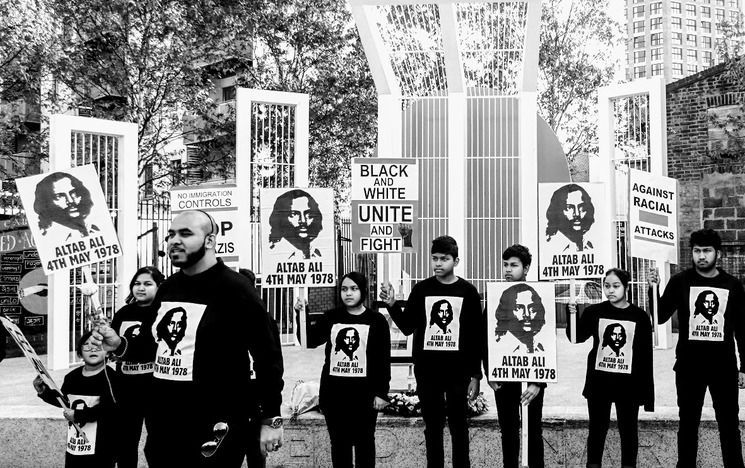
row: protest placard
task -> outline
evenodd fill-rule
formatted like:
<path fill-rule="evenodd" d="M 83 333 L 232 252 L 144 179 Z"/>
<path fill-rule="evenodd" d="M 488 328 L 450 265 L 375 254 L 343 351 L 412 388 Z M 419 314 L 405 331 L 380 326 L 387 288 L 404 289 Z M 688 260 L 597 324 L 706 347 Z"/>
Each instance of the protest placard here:
<path fill-rule="evenodd" d="M 499 282 L 487 284 L 487 323 L 489 368 L 487 377 L 489 381 L 512 382 L 556 382 L 558 378 L 556 348 L 556 330 L 554 286 L 552 283 L 533 282 Z"/>
<path fill-rule="evenodd" d="M 352 244 L 354 253 L 381 253 L 414 252 L 416 247 L 416 222 L 419 210 L 418 167 L 415 159 L 387 158 L 354 158 L 352 164 Z"/>
<path fill-rule="evenodd" d="M 678 263 L 677 186 L 677 179 L 656 175 L 643 171 L 631 169 L 629 176 L 629 220 L 630 252 L 633 257 Z"/>
<path fill-rule="evenodd" d="M 238 243 L 240 242 L 238 226 L 239 220 L 238 213 L 237 188 L 233 185 L 223 185 L 206 184 L 197 186 L 181 187 L 175 187 L 170 190 L 172 216 L 188 210 L 200 210 L 206 212 L 214 219 L 218 230 L 215 249 L 217 256 L 221 258 L 224 263 L 230 267 L 236 269 L 238 265 Z"/>
<path fill-rule="evenodd" d="M 261 205 L 261 221 L 262 287 L 270 288 L 285 287 L 314 287 L 335 285 L 335 264 L 333 190 L 318 188 L 282 188 L 280 189 L 262 189 L 260 193 Z"/>
<path fill-rule="evenodd" d="M 539 187 L 539 277 L 543 280 L 600 277 L 611 262 L 611 236 L 609 211 L 605 204 L 607 199 L 605 185 L 596 183 L 541 183 Z"/>
<path fill-rule="evenodd" d="M 17 179 L 16 184 L 42 264 L 45 273 L 49 274 L 106 260 L 120 256 L 122 252 L 94 165 L 90 164 L 55 172 L 36 175 Z"/>
<path fill-rule="evenodd" d="M 20 348 L 39 376 L 46 385 L 51 389 L 56 391 L 62 395 L 59 389 L 46 367 L 43 363 L 18 326 L 6 317 L 0 316 L 0 321 L 8 333 Z"/>

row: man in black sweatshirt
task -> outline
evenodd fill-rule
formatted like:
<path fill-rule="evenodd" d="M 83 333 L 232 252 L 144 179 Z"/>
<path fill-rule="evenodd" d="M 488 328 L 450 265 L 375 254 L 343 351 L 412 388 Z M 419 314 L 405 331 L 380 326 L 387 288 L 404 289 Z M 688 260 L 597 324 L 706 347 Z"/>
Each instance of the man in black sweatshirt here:
<path fill-rule="evenodd" d="M 414 334 L 413 358 L 417 389 L 425 425 L 425 437 L 428 468 L 440 468 L 444 466 L 443 434 L 444 422 L 447 418 L 452 440 L 453 468 L 466 468 L 470 466 L 468 429 L 466 416 L 467 400 L 478 397 L 481 376 L 481 346 L 483 331 L 480 296 L 472 284 L 454 274 L 454 267 L 459 263 L 457 242 L 450 236 L 441 236 L 432 241 L 431 260 L 435 275 L 416 284 L 410 293 L 404 312 L 395 306 L 394 292 L 390 283 L 381 288 L 380 299 L 385 302 L 392 318 L 404 335 Z"/>
<path fill-rule="evenodd" d="M 721 255 L 721 239 L 714 230 L 705 229 L 691 233 L 693 267 L 671 277 L 659 301 L 658 322 L 663 325 L 677 310 L 679 322 L 679 335 L 676 351 L 675 373 L 679 412 L 678 451 L 677 468 L 695 467 L 698 447 L 698 431 L 703 403 L 707 387 L 711 395 L 720 434 L 723 463 L 724 468 L 743 468 L 743 462 L 738 413 L 738 388 L 745 388 L 745 376 L 743 372 L 745 344 L 745 319 L 743 312 L 745 293 L 741 282 L 715 266 Z M 656 269 L 651 269 L 648 281 L 650 287 L 660 282 Z M 740 360 L 739 373 L 735 341 Z"/>
<path fill-rule="evenodd" d="M 178 466 L 201 467 L 240 467 L 248 453 L 250 466 L 263 466 L 263 458 L 256 453 L 276 450 L 281 446 L 283 433 L 280 412 L 283 366 L 281 348 L 263 304 L 245 277 L 230 269 L 217 259 L 215 253 L 217 225 L 207 213 L 195 210 L 182 213 L 175 217 L 168 232 L 169 255 L 173 264 L 182 269 L 160 285 L 155 300 L 159 310 L 154 323 L 141 326 L 155 338 L 157 347 L 152 392 L 152 411 L 145 452 L 150 468 Z M 95 335 L 107 349 L 126 357 L 128 344 L 110 328 L 102 326 Z M 227 433 L 213 430 L 217 423 L 227 423 Z"/>

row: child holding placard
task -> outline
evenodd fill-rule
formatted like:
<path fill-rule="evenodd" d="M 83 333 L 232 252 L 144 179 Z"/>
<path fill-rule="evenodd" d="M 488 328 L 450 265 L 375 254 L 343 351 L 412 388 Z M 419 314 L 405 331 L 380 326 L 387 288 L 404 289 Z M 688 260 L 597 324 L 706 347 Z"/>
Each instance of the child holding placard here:
<path fill-rule="evenodd" d="M 153 304 L 158 287 L 165 279 L 163 274 L 155 267 L 147 266 L 139 269 L 133 276 L 129 286 L 130 294 L 125 305 L 114 316 L 111 326 L 119 335 L 127 339 L 127 359 L 117 362 L 117 371 L 121 377 L 121 409 L 119 453 L 118 468 L 136 468 L 138 464 L 138 452 L 143 422 L 146 416 L 149 392 L 153 376 L 153 362 L 156 352 L 156 344 L 152 334 L 152 325 L 157 315 L 157 308 Z"/>
<path fill-rule="evenodd" d="M 435 275 L 418 283 L 411 289 L 404 312 L 397 307 L 393 288 L 389 283 L 381 288 L 380 299 L 387 304 L 389 313 L 401 331 L 407 335 L 414 334 L 413 347 L 414 369 L 425 428 L 425 438 L 428 468 L 444 467 L 443 425 L 447 417 L 452 443 L 452 467 L 457 468 L 466 468 L 470 466 L 467 404 L 469 399 L 475 399 L 479 394 L 482 354 L 481 344 L 484 333 L 480 295 L 471 283 L 455 275 L 454 270 L 459 261 L 457 243 L 451 236 L 441 236 L 432 241 L 431 262 Z"/>
<path fill-rule="evenodd" d="M 378 411 L 388 405 L 387 397 L 390 379 L 390 333 L 388 323 L 383 315 L 366 307 L 363 302 L 367 299 L 368 284 L 366 278 L 358 272 L 350 272 L 342 277 L 340 292 L 343 307 L 331 310 L 308 324 L 307 338 L 309 347 L 316 347 L 325 343 L 325 360 L 321 376 L 320 393 L 320 406 L 325 416 L 331 442 L 332 463 L 335 468 L 351 467 L 353 447 L 355 454 L 354 459 L 356 468 L 375 467 L 375 430 Z M 296 312 L 301 313 L 303 306 L 299 299 L 295 306 Z"/>
<path fill-rule="evenodd" d="M 592 337 L 593 345 L 588 355 L 586 379 L 583 394 L 587 400 L 589 417 L 589 430 L 587 442 L 587 468 L 601 467 L 605 441 L 609 425 L 611 405 L 615 404 L 621 441 L 621 466 L 635 468 L 638 454 L 638 419 L 639 407 L 643 405 L 646 411 L 654 411 L 654 388 L 652 358 L 652 331 L 650 318 L 646 312 L 626 299 L 630 276 L 628 272 L 615 268 L 607 270 L 603 282 L 603 288 L 607 301 L 587 307 L 578 320 L 576 341 L 581 343 Z M 569 304 L 569 321 L 577 316 L 575 304 Z M 566 329 L 569 337 L 570 325 Z"/>
<path fill-rule="evenodd" d="M 69 422 L 65 463 L 65 468 L 112 468 L 115 462 L 118 433 L 118 425 L 119 411 L 117 401 L 120 385 L 119 376 L 107 368 L 105 361 L 106 353 L 91 341 L 91 332 L 87 332 L 79 340 L 76 347 L 77 355 L 83 359 L 84 365 L 73 370 L 65 376 L 61 390 L 71 409 L 64 409 L 63 415 Z M 32 382 L 40 397 L 48 403 L 59 407 L 60 403 L 56 399 L 58 395 L 45 384 L 39 376 Z M 84 434 L 79 434 L 72 423 L 76 423 Z"/>

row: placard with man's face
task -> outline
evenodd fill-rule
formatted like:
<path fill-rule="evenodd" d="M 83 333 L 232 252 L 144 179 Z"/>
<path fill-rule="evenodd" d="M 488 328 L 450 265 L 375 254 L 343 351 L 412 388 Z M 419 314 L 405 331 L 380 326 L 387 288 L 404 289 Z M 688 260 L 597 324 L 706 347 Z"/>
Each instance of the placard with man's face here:
<path fill-rule="evenodd" d="M 554 292 L 553 283 L 525 282 L 501 282 L 487 284 L 487 332 L 489 360 L 488 379 L 492 381 L 513 381 L 552 382 L 557 380 L 556 336 Z"/>
<path fill-rule="evenodd" d="M 329 374 L 333 376 L 344 377 L 367 377 L 367 347 L 369 331 L 369 325 L 357 324 L 334 324 L 332 327 L 330 337 L 331 350 L 329 360 Z"/>
<path fill-rule="evenodd" d="M 608 210 L 604 209 L 606 197 L 605 185 L 596 183 L 541 183 L 539 187 L 539 275 L 540 279 L 555 279 L 601 277 L 605 267 L 610 261 L 610 221 Z"/>
<path fill-rule="evenodd" d="M 716 341 L 720 342 L 724 340 L 725 313 L 728 302 L 729 291 L 725 289 L 712 287 L 690 287 L 689 298 L 689 309 L 690 313 L 689 326 L 689 340 L 700 341 Z"/>

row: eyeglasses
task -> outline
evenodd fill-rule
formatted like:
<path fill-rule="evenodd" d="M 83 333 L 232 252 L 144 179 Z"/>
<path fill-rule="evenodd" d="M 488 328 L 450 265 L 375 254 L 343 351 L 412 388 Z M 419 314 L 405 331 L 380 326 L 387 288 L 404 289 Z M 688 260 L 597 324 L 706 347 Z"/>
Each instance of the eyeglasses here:
<path fill-rule="evenodd" d="M 219 422 L 214 425 L 213 430 L 214 440 L 205 442 L 201 447 L 201 453 L 203 457 L 208 458 L 213 456 L 216 452 L 220 446 L 223 440 L 226 436 L 229 430 L 228 424 L 223 422 Z"/>
<path fill-rule="evenodd" d="M 84 345 L 80 348 L 84 351 L 97 351 L 102 350 L 102 347 L 100 346 L 88 345 Z"/>

